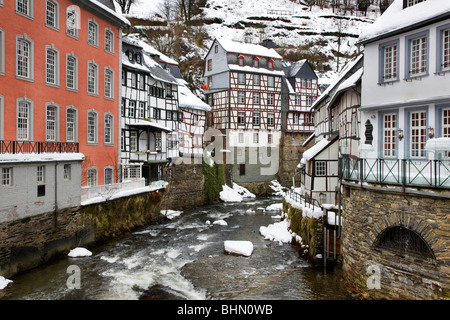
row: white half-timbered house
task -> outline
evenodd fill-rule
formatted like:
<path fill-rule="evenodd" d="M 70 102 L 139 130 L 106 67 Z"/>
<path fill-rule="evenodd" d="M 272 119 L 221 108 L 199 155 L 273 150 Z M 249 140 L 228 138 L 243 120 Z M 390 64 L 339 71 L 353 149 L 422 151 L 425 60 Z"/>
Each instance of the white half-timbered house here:
<path fill-rule="evenodd" d="M 122 75 L 121 136 L 121 156 L 123 164 L 142 164 L 142 175 L 149 181 L 162 178 L 163 166 L 168 164 L 170 160 L 179 156 L 178 143 L 178 119 L 179 115 L 178 102 L 178 84 L 175 78 L 168 74 L 142 47 L 135 37 L 129 36 L 123 39 Z"/>
<path fill-rule="evenodd" d="M 193 93 L 189 88 L 180 71 L 178 62 L 160 52 L 143 40 L 139 40 L 139 43 L 143 48 L 154 60 L 158 62 L 165 71 L 175 78 L 178 84 L 178 101 L 179 105 L 178 126 L 178 146 L 180 156 L 186 158 L 194 157 L 198 158 L 203 155 L 204 141 L 204 135 L 206 126 L 207 114 L 211 109 L 209 105 L 204 102 Z M 191 161 L 184 158 L 185 162 Z"/>
<path fill-rule="evenodd" d="M 283 61 L 283 69 L 285 74 L 284 78 L 288 95 L 287 105 L 282 110 L 282 127 L 284 132 L 295 132 L 314 133 L 314 115 L 310 110 L 312 105 L 317 98 L 319 93 L 318 86 L 318 78 L 312 67 L 306 59 L 295 62 L 291 62 Z"/>
<path fill-rule="evenodd" d="M 362 54 L 349 62 L 337 78 L 319 97 L 312 105 L 311 110 L 314 114 L 315 122 L 315 136 L 316 144 L 304 152 L 300 165 L 302 171 L 301 192 L 304 198 L 321 203 L 338 204 L 339 162 L 349 165 L 359 159 L 360 149 L 360 127 L 359 110 L 361 99 L 361 83 L 363 58 Z"/>
<path fill-rule="evenodd" d="M 227 163 L 233 164 L 232 177 L 237 182 L 261 182 L 273 179 L 278 171 L 278 150 L 281 131 L 281 98 L 283 70 L 282 65 L 282 58 L 275 50 L 259 45 L 242 43 L 228 40 L 221 40 L 215 39 L 212 44 L 208 53 L 205 58 L 204 80 L 209 89 L 205 91 L 206 101 L 211 107 L 210 126 L 220 130 L 227 136 Z"/>
<path fill-rule="evenodd" d="M 420 1 L 408 1 L 396 0 L 376 22 L 362 34 L 359 41 L 364 47 L 365 53 L 361 113 L 361 135 L 365 137 L 362 164 L 363 181 L 395 185 L 412 188 L 433 188 L 448 189 L 450 185 L 448 154 L 450 145 L 450 2 L 434 0 Z"/>

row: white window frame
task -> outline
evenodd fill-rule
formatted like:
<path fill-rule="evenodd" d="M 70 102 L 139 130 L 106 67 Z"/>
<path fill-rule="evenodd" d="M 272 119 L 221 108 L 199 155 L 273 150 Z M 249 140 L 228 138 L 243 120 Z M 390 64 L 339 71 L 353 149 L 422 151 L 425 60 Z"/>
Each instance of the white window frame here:
<path fill-rule="evenodd" d="M 245 125 L 245 112 L 238 112 L 238 125 Z"/>
<path fill-rule="evenodd" d="M 415 159 L 416 158 L 422 158 L 426 157 L 426 153 L 425 146 L 427 138 L 427 119 L 428 115 L 426 110 L 421 110 L 419 111 L 412 111 L 410 114 L 409 123 L 410 127 L 409 131 L 410 143 L 410 157 Z M 420 122 L 416 125 L 413 125 L 416 121 Z M 414 115 L 418 115 L 419 117 L 415 119 Z M 425 114 L 425 118 L 421 117 Z M 417 141 L 412 141 L 417 138 Z M 422 123 L 424 120 L 425 124 Z"/>
<path fill-rule="evenodd" d="M 318 177 L 325 177 L 326 175 L 326 161 L 317 161 L 316 159 L 315 164 L 315 176 Z"/>
<path fill-rule="evenodd" d="M 111 28 L 107 27 L 109 28 L 105 28 L 105 47 L 105 51 L 111 54 L 114 54 L 114 33 Z M 108 37 L 109 35 L 109 39 Z"/>
<path fill-rule="evenodd" d="M 382 115 L 383 117 L 382 122 L 383 120 L 383 133 L 382 142 L 383 157 L 388 158 L 397 156 L 397 125 L 398 119 L 397 113 L 387 113 Z"/>
<path fill-rule="evenodd" d="M 269 87 L 275 87 L 275 80 L 274 76 L 268 76 L 267 78 L 267 82 Z"/>
<path fill-rule="evenodd" d="M 442 111 L 442 137 L 445 137 L 450 138 L 450 108 L 444 108 Z M 0 115 L 1 117 L 1 113 Z"/>
<path fill-rule="evenodd" d="M 60 24 L 59 11 L 59 3 L 55 0 L 46 0 L 45 3 L 45 25 L 50 28 L 59 31 Z M 53 17 L 50 17 L 54 20 L 53 23 L 49 23 L 49 14 L 51 14 L 51 12 L 49 12 L 49 5 L 53 5 L 54 7 Z"/>
<path fill-rule="evenodd" d="M 17 116 L 16 131 L 16 136 L 17 140 L 24 141 L 32 141 L 33 139 L 33 101 L 24 97 L 23 98 L 19 98 L 18 97 L 16 106 L 17 110 L 16 112 Z M 22 102 L 28 106 L 27 112 L 27 116 L 25 117 L 19 117 L 21 114 L 20 106 Z M 26 124 L 26 129 L 25 127 L 26 132 L 26 136 L 20 134 L 19 125 L 21 125 L 21 123 L 20 119 L 25 119 L 26 123 L 22 123 L 22 124 Z"/>
<path fill-rule="evenodd" d="M 398 79 L 398 44 L 394 43 L 383 48 L 383 82 L 387 82 L 394 81 Z"/>
<path fill-rule="evenodd" d="M 99 68 L 97 63 L 93 60 L 92 61 L 88 61 L 87 68 L 87 93 L 90 95 L 98 96 L 98 78 Z M 92 71 L 91 68 L 95 68 Z"/>
<path fill-rule="evenodd" d="M 46 141 L 52 142 L 56 142 L 59 141 L 59 106 L 53 102 L 51 102 L 46 104 L 46 123 L 45 127 L 46 137 Z"/>
<path fill-rule="evenodd" d="M 87 111 L 87 143 L 90 144 L 98 144 L 98 112 L 93 109 Z M 92 118 L 90 120 L 90 117 L 94 117 Z"/>
<path fill-rule="evenodd" d="M 106 166 L 104 169 L 104 185 L 109 185 L 114 183 L 114 168 L 111 166 Z M 110 179 L 112 180 L 108 181 L 107 180 L 108 176 L 107 172 L 110 172 L 111 174 Z"/>
<path fill-rule="evenodd" d="M 130 152 L 137 152 L 138 150 L 138 140 L 137 131 L 130 131 Z M 154 142 L 156 143 L 156 148 L 158 145 L 158 143 Z"/>
<path fill-rule="evenodd" d="M 73 52 L 71 53 L 67 53 L 66 56 L 66 89 L 69 90 L 74 91 L 78 91 L 78 60 L 77 56 L 75 56 Z M 73 60 L 74 61 L 73 66 L 73 70 L 69 70 L 69 60 Z M 69 86 L 69 85 L 70 80 L 72 81 L 73 85 L 73 87 Z M 70 75 L 72 79 L 70 79 L 69 79 Z"/>
<path fill-rule="evenodd" d="M 99 25 L 95 20 L 93 17 L 92 19 L 88 19 L 88 26 L 87 30 L 88 34 L 87 40 L 88 38 L 88 44 L 97 48 L 98 48 L 99 40 Z"/>
<path fill-rule="evenodd" d="M 268 94 L 267 95 L 267 105 L 274 105 L 274 103 L 275 95 L 271 93 L 270 93 Z"/>
<path fill-rule="evenodd" d="M 78 140 L 78 110 L 72 105 L 67 107 L 66 108 L 66 142 L 77 142 Z M 73 114 L 73 119 L 69 119 L 69 115 L 70 115 Z M 71 137 L 71 139 L 68 138 Z"/>
<path fill-rule="evenodd" d="M 114 98 L 114 72 L 112 68 L 108 66 L 109 67 L 105 67 L 104 74 L 104 92 L 105 98 L 113 100 Z M 109 81 L 108 79 L 109 77 Z"/>
<path fill-rule="evenodd" d="M 70 181 L 71 179 L 72 168 L 71 164 L 64 164 L 63 169 L 63 179 L 66 181 Z"/>
<path fill-rule="evenodd" d="M 429 61 L 429 36 L 428 31 L 418 34 L 407 37 L 407 44 L 408 64 L 406 78 L 412 78 L 424 76 L 428 75 Z"/>
<path fill-rule="evenodd" d="M 258 92 L 254 92 L 253 95 L 253 104 L 255 105 L 259 105 L 260 103 L 260 93 Z"/>
<path fill-rule="evenodd" d="M 4 75 L 5 73 L 5 33 L 3 29 L 1 27 L 0 30 L 0 75 Z"/>
<path fill-rule="evenodd" d="M 253 85 L 260 85 L 260 75 L 258 74 L 254 74 L 253 77 Z"/>
<path fill-rule="evenodd" d="M 273 126 L 271 127 L 275 126 L 275 114 L 271 113 L 269 115 L 268 113 L 268 118 L 267 122 L 268 120 L 267 125 L 269 126 Z"/>
<path fill-rule="evenodd" d="M 18 79 L 30 81 L 34 81 L 34 42 L 25 34 L 23 35 L 17 35 L 16 38 L 16 78 Z M 21 71 L 20 65 L 19 59 L 21 56 L 25 59 L 26 57 L 26 62 L 25 62 L 27 71 L 25 75 L 23 74 L 19 74 L 19 71 Z M 27 45 L 28 50 L 27 57 L 23 56 L 24 55 L 19 55 L 19 49 L 21 49 L 21 44 L 22 42 Z"/>
<path fill-rule="evenodd" d="M 13 182 L 13 168 L 11 167 L 2 167 L 1 170 L 1 178 L 0 182 L 2 186 L 12 186 Z"/>
<path fill-rule="evenodd" d="M 255 132 L 254 134 L 253 132 L 253 143 L 258 144 L 259 142 L 259 133 Z"/>
<path fill-rule="evenodd" d="M 104 144 L 107 145 L 113 145 L 114 143 L 114 117 L 112 113 L 106 113 L 104 117 Z M 108 121 L 109 119 L 109 123 Z"/>
<path fill-rule="evenodd" d="M 44 184 L 46 179 L 46 170 L 45 165 L 38 165 L 36 169 L 36 180 L 37 184 Z"/>
<path fill-rule="evenodd" d="M 79 35 L 80 23 L 80 9 L 76 5 L 72 5 L 66 8 L 66 35 L 67 35 L 75 39 L 78 39 Z M 74 14 L 72 15 L 71 15 L 69 19 L 69 14 Z"/>
<path fill-rule="evenodd" d="M 16 13 L 27 18 L 32 19 L 33 19 L 34 14 L 33 16 L 34 9 L 33 4 L 33 0 L 16 0 L 15 3 L 15 7 Z M 20 4 L 22 4 L 22 3 L 26 5 L 26 12 L 23 12 L 20 8 Z"/>
<path fill-rule="evenodd" d="M 253 112 L 252 120 L 252 124 L 255 126 L 259 126 L 261 122 L 260 119 L 260 113 L 258 112 L 254 113 Z"/>
<path fill-rule="evenodd" d="M 3 140 L 4 138 L 4 98 L 1 94 L 0 96 L 0 140 Z"/>
<path fill-rule="evenodd" d="M 60 72 L 59 53 L 58 49 L 55 48 L 53 44 L 50 46 L 46 46 L 45 51 L 45 83 L 48 85 L 53 86 L 57 86 L 58 88 L 60 81 Z M 51 55 L 54 55 L 54 58 L 52 58 L 51 59 Z"/>
<path fill-rule="evenodd" d="M 238 84 L 245 84 L 245 78 L 246 78 L 244 73 L 238 73 Z"/>
<path fill-rule="evenodd" d="M 239 91 L 238 94 L 238 103 L 241 104 L 245 104 L 245 97 L 246 95 L 244 91 Z"/>
<path fill-rule="evenodd" d="M 89 167 L 86 172 L 87 184 L 88 187 L 94 187 L 98 185 L 98 172 L 97 167 Z"/>

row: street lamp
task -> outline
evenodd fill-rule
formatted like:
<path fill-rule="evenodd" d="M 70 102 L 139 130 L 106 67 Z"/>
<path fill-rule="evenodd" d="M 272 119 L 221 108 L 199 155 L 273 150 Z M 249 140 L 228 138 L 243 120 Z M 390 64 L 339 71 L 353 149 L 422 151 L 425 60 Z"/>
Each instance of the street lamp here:
<path fill-rule="evenodd" d="M 434 137 L 434 128 L 432 128 L 431 125 L 428 129 L 428 135 L 430 139 Z"/>
<path fill-rule="evenodd" d="M 400 141 L 404 138 L 404 134 L 403 129 L 398 129 L 398 138 Z"/>

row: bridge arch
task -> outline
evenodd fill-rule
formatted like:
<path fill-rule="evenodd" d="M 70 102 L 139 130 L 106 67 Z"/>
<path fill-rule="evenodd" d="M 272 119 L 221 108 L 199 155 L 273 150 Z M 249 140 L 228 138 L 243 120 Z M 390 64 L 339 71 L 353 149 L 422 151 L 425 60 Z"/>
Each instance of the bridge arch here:
<path fill-rule="evenodd" d="M 373 247 L 386 249 L 403 254 L 410 254 L 427 259 L 431 259 L 435 260 L 436 258 L 432 248 L 420 233 L 416 230 L 400 225 L 392 225 L 385 228 L 377 237 L 373 243 Z"/>

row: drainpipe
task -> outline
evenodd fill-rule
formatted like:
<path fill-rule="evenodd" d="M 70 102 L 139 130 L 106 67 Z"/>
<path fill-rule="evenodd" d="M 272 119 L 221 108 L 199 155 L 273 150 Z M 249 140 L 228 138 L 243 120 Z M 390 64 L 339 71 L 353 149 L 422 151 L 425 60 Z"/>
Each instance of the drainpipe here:
<path fill-rule="evenodd" d="M 54 202 L 55 200 L 54 207 L 54 226 L 56 229 L 57 225 L 57 220 L 58 202 L 58 197 L 57 192 L 58 188 L 57 181 L 57 169 L 58 163 L 56 160 L 55 165 L 55 172 L 54 185 L 55 189 L 54 194 Z"/>

